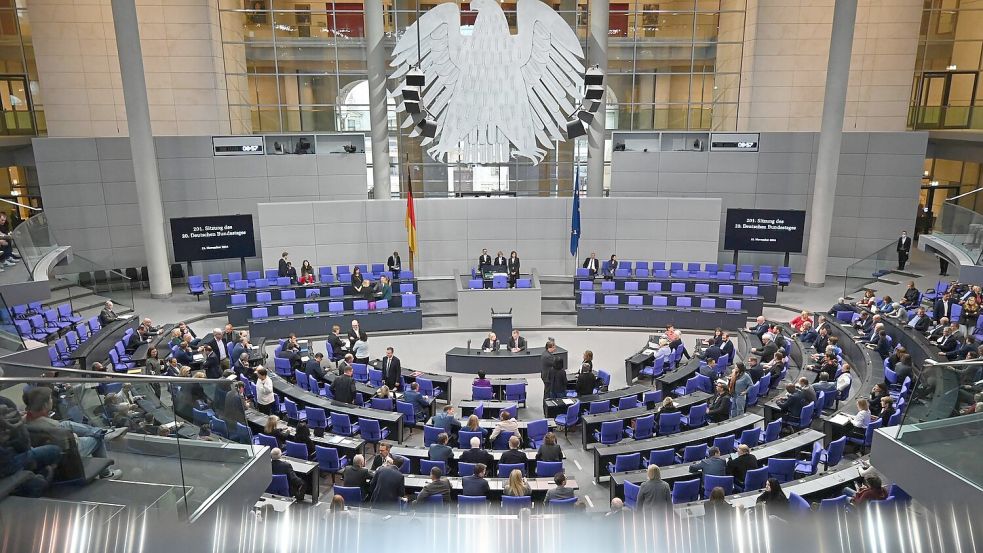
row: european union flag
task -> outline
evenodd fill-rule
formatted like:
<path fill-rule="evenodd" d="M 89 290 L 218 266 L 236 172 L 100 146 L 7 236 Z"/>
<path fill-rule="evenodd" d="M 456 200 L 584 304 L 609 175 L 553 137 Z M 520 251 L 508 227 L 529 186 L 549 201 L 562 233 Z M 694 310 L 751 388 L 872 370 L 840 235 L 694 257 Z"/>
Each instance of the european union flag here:
<path fill-rule="evenodd" d="M 570 250 L 571 256 L 576 256 L 579 248 L 579 242 L 581 230 L 579 188 L 579 169 L 577 173 L 573 195 L 571 223 Z"/>

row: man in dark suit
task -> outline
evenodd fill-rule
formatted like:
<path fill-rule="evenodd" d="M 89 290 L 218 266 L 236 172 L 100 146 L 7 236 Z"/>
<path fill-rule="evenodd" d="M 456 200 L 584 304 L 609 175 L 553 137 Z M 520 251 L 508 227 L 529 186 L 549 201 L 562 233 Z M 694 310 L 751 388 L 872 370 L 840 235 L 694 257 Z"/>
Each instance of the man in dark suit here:
<path fill-rule="evenodd" d="M 481 349 L 486 352 L 497 352 L 500 348 L 500 342 L 494 332 L 488 334 L 485 340 L 482 342 Z"/>
<path fill-rule="evenodd" d="M 729 418 L 731 398 L 727 392 L 727 382 L 723 380 L 718 380 L 716 384 L 716 391 L 714 395 L 708 402 L 709 407 L 707 413 L 707 417 L 714 422 L 721 422 Z"/>
<path fill-rule="evenodd" d="M 308 359 L 305 369 L 306 374 L 315 378 L 320 381 L 325 381 L 325 372 L 321 364 L 325 355 L 319 352 L 312 357 Z"/>
<path fill-rule="evenodd" d="M 174 355 L 175 358 L 181 366 L 190 365 L 194 362 L 193 355 L 187 342 L 182 342 L 178 350 Z"/>
<path fill-rule="evenodd" d="M 747 330 L 756 335 L 760 338 L 764 333 L 768 331 L 769 326 L 764 316 L 758 316 L 754 325 Z"/>
<path fill-rule="evenodd" d="M 248 339 L 241 337 L 232 345 L 229 355 L 231 361 L 237 362 L 243 353 L 247 353 L 247 357 L 250 350 Z"/>
<path fill-rule="evenodd" d="M 729 362 L 733 363 L 735 359 L 735 345 L 731 342 L 729 333 L 725 332 L 722 336 L 722 342 L 720 346 L 721 354 L 723 355 L 727 355 Z"/>
<path fill-rule="evenodd" d="M 404 475 L 399 470 L 403 463 L 407 462 L 404 458 L 397 456 L 388 458 L 384 463 L 375 473 L 370 484 L 371 493 L 370 498 L 373 507 L 387 507 L 391 508 L 398 507 L 400 500 L 406 496 Z"/>
<path fill-rule="evenodd" d="M 386 347 L 386 355 L 382 358 L 380 366 L 383 378 L 386 384 L 391 390 L 395 390 L 401 381 L 401 363 L 399 358 L 394 356 L 394 349 L 391 347 Z"/>
<path fill-rule="evenodd" d="M 911 240 L 908 236 L 906 231 L 902 231 L 897 243 L 898 263 L 898 269 L 903 271 L 907 262 L 911 246 Z"/>
<path fill-rule="evenodd" d="M 978 345 L 974 336 L 972 335 L 965 336 L 965 342 L 956 349 L 945 354 L 948 361 L 953 361 L 965 359 L 969 353 L 977 351 Z"/>
<path fill-rule="evenodd" d="M 586 259 L 583 264 L 583 268 L 588 269 L 588 274 L 591 278 L 595 278 L 600 269 L 600 261 L 596 257 L 596 253 L 592 252 L 589 258 Z"/>
<path fill-rule="evenodd" d="M 392 255 L 388 258 L 387 262 L 387 266 L 389 270 L 393 275 L 394 279 L 400 279 L 401 263 L 399 253 L 395 250 Z"/>
<path fill-rule="evenodd" d="M 788 383 L 785 388 L 786 392 L 786 396 L 777 400 L 777 403 L 784 413 L 795 419 L 800 419 L 802 409 L 806 404 L 804 394 L 792 383 Z"/>
<path fill-rule="evenodd" d="M 770 363 L 778 349 L 778 345 L 774 342 L 773 337 L 770 333 L 765 333 L 762 337 L 763 344 L 761 348 L 752 348 L 751 352 L 758 356 L 759 356 L 761 363 Z"/>
<path fill-rule="evenodd" d="M 213 353 L 217 356 L 222 369 L 227 369 L 231 366 L 228 357 L 228 343 L 224 341 L 222 329 L 215 328 L 210 335 L 203 337 L 201 344 L 210 346 Z"/>
<path fill-rule="evenodd" d="M 432 443 L 428 450 L 428 459 L 432 461 L 443 461 L 449 472 L 453 458 L 454 450 L 448 445 L 449 437 L 446 433 L 442 432 L 437 437 L 436 441 Z"/>
<path fill-rule="evenodd" d="M 246 407 L 246 401 L 243 395 L 244 391 L 244 384 L 240 381 L 235 381 L 231 388 L 226 394 L 223 407 L 226 422 L 229 424 L 230 428 L 234 428 L 236 423 L 247 424 L 245 413 Z"/>
<path fill-rule="evenodd" d="M 368 338 L 366 333 L 361 329 L 358 320 L 353 319 L 351 325 L 351 329 L 348 333 L 349 345 L 354 346 L 355 342 L 360 340 L 363 341 L 367 341 Z"/>
<path fill-rule="evenodd" d="M 519 448 L 521 441 L 519 437 L 514 435 L 509 438 L 509 449 L 502 453 L 500 460 L 500 465 L 505 464 L 525 464 L 528 459 L 525 453 L 519 451 Z"/>
<path fill-rule="evenodd" d="M 527 342 L 525 338 L 520 336 L 520 333 L 518 329 L 512 329 L 511 337 L 508 343 L 508 350 L 515 353 L 519 352 L 527 350 Z"/>
<path fill-rule="evenodd" d="M 419 384 L 415 382 L 409 383 L 409 389 L 404 391 L 404 401 L 410 404 L 414 407 L 414 411 L 417 422 L 423 422 L 428 418 L 430 410 L 430 404 L 426 397 L 419 392 Z"/>
<path fill-rule="evenodd" d="M 726 474 L 734 477 L 734 483 L 743 486 L 747 472 L 751 470 L 755 470 L 759 468 L 758 460 L 754 455 L 750 453 L 750 447 L 745 444 L 740 444 L 737 450 L 737 456 L 729 460 L 726 464 Z"/>
<path fill-rule="evenodd" d="M 287 461 L 282 460 L 282 451 L 278 448 L 274 448 L 271 452 L 272 475 L 283 475 L 287 476 L 290 493 L 299 502 L 304 500 L 306 486 L 302 478 L 298 476 Z"/>
<path fill-rule="evenodd" d="M 235 331 L 232 324 L 226 324 L 223 331 L 222 339 L 226 345 L 234 344 L 238 344 L 240 342 L 242 335 L 237 331 Z"/>
<path fill-rule="evenodd" d="M 100 324 L 104 326 L 112 322 L 117 320 L 119 318 L 113 309 L 114 307 L 112 301 L 106 301 L 104 307 L 101 311 L 99 315 L 99 320 Z"/>
<path fill-rule="evenodd" d="M 203 349 L 204 360 L 202 364 L 202 368 L 205 372 L 206 378 L 213 379 L 221 378 L 222 374 L 222 370 L 218 356 L 211 348 L 211 346 L 205 345 Z"/>
<path fill-rule="evenodd" d="M 335 399 L 342 402 L 350 404 L 354 402 L 356 391 L 356 384 L 352 376 L 353 369 L 347 366 L 342 376 L 336 377 L 330 386 L 331 391 Z"/>
<path fill-rule="evenodd" d="M 133 354 L 138 349 L 140 345 L 146 342 L 146 331 L 144 327 L 140 325 L 130 336 L 126 343 L 125 350 L 127 354 Z"/>
<path fill-rule="evenodd" d="M 764 375 L 765 372 L 763 367 L 761 366 L 757 357 L 752 356 L 747 359 L 747 370 L 748 374 L 752 377 L 753 382 L 757 383 Z"/>
<path fill-rule="evenodd" d="M 443 503 L 450 502 L 451 486 L 448 479 L 443 477 L 443 471 L 438 467 L 433 467 L 430 472 L 431 481 L 425 485 L 413 503 L 415 507 L 426 503 L 429 497 L 436 495 L 441 495 Z"/>
<path fill-rule="evenodd" d="M 544 397 L 549 397 L 549 389 L 550 373 L 553 369 L 555 359 L 556 343 L 551 339 L 547 341 L 545 350 L 541 357 L 541 377 L 544 387 Z"/>
<path fill-rule="evenodd" d="M 480 463 L 490 467 L 494 459 L 491 454 L 481 448 L 481 439 L 475 436 L 470 439 L 470 449 L 463 452 L 460 458 L 460 462 L 465 463 L 476 464 Z"/>
<path fill-rule="evenodd" d="M 933 318 L 936 322 L 940 321 L 943 317 L 947 318 L 951 317 L 951 311 L 952 307 L 955 303 L 949 293 L 944 293 L 942 297 L 936 300 L 933 307 Z"/>
<path fill-rule="evenodd" d="M 726 461 L 721 458 L 719 448 L 715 446 L 709 448 L 708 453 L 709 457 L 689 466 L 689 472 L 697 474 L 717 476 L 722 476 L 726 475 Z"/>
<path fill-rule="evenodd" d="M 931 320 L 927 315 L 924 308 L 918 308 L 916 312 L 908 322 L 906 326 L 910 327 L 919 332 L 925 332 L 929 327 Z"/>
<path fill-rule="evenodd" d="M 478 259 L 478 268 L 479 272 L 483 272 L 486 268 L 491 266 L 492 260 L 491 256 L 488 254 L 487 249 L 482 249 L 482 252 Z"/>
<path fill-rule="evenodd" d="M 899 303 L 906 308 L 911 308 L 920 303 L 921 294 L 916 287 L 914 281 L 910 281 L 902 298 Z"/>
<path fill-rule="evenodd" d="M 245 375 L 247 378 L 254 379 L 253 370 L 249 362 L 249 358 L 248 353 L 242 353 L 237 359 L 232 369 L 237 375 Z"/>
<path fill-rule="evenodd" d="M 331 332 L 327 338 L 326 343 L 331 345 L 330 360 L 336 362 L 342 359 L 345 353 L 345 345 L 341 335 L 341 330 L 339 325 L 333 325 Z"/>
<path fill-rule="evenodd" d="M 487 497 L 490 492 L 490 487 L 485 477 L 487 465 L 483 463 L 478 463 L 474 468 L 474 472 L 472 476 L 467 476 L 462 479 L 462 495 L 473 496 L 482 496 Z"/>
<path fill-rule="evenodd" d="M 711 343 L 702 353 L 697 355 L 698 357 L 709 360 L 709 359 L 718 360 L 722 355 L 722 351 L 720 346 L 715 343 Z"/>
<path fill-rule="evenodd" d="M 847 303 L 846 298 L 840 297 L 837 303 L 832 306 L 826 313 L 831 316 L 836 316 L 838 311 L 853 311 L 853 307 Z"/>
<path fill-rule="evenodd" d="M 500 251 L 493 260 L 492 265 L 497 268 L 503 267 L 507 267 L 507 261 L 502 251 Z"/>
<path fill-rule="evenodd" d="M 364 455 L 358 454 L 353 457 L 352 464 L 345 468 L 342 474 L 343 481 L 342 485 L 345 487 L 358 487 L 362 492 L 363 497 L 368 498 L 370 490 L 371 475 L 369 470 L 365 466 Z"/>
<path fill-rule="evenodd" d="M 288 252 L 284 251 L 281 255 L 278 265 L 278 277 L 288 277 L 288 261 L 287 263 Z"/>

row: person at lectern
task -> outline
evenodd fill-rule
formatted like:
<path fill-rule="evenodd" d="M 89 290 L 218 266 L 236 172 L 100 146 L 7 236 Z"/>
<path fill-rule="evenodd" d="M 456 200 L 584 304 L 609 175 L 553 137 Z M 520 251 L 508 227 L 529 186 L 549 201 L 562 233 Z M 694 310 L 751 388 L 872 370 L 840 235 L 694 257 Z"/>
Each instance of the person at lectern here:
<path fill-rule="evenodd" d="M 394 279 L 400 279 L 401 263 L 399 253 L 395 250 L 392 255 L 388 257 L 387 264 L 388 270 L 392 273 Z"/>
<path fill-rule="evenodd" d="M 282 252 L 278 267 L 278 277 L 287 277 L 288 261 L 287 263 L 288 252 Z"/>
<path fill-rule="evenodd" d="M 607 280 L 613 280 L 615 272 L 618 267 L 618 263 L 616 255 L 611 255 L 606 269 L 604 269 L 604 278 Z"/>
<path fill-rule="evenodd" d="M 507 261 L 502 251 L 498 251 L 497 255 L 493 261 L 493 267 L 504 267 L 507 265 Z"/>
<path fill-rule="evenodd" d="M 481 347 L 484 352 L 494 352 L 499 350 L 500 346 L 500 342 L 494 332 L 490 332 L 488 336 L 483 342 Z"/>
<path fill-rule="evenodd" d="M 520 336 L 519 330 L 513 328 L 511 338 L 508 344 L 508 348 L 510 352 L 516 353 L 527 350 L 527 343 L 526 339 Z"/>
<path fill-rule="evenodd" d="M 507 262 L 507 270 L 510 287 L 515 287 L 520 271 L 520 261 L 517 255 L 517 252 L 513 250 Z"/>
<path fill-rule="evenodd" d="M 478 259 L 478 268 L 479 272 L 484 272 L 485 268 L 491 266 L 492 259 L 490 255 L 488 254 L 487 249 L 482 249 L 482 253 Z"/>
<path fill-rule="evenodd" d="M 588 274 L 591 278 L 595 278 L 598 272 L 600 267 L 600 263 L 596 256 L 596 253 L 592 252 L 589 257 L 585 260 L 582 267 L 588 270 Z"/>

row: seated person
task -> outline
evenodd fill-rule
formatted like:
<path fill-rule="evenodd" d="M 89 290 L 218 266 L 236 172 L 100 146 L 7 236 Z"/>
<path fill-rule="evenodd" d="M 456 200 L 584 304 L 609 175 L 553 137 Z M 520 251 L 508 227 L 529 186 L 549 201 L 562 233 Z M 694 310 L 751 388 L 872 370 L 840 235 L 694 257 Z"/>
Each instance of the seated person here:
<path fill-rule="evenodd" d="M 727 474 L 727 462 L 721 456 L 720 449 L 715 446 L 708 448 L 708 457 L 689 466 L 689 472 L 704 475 L 723 476 Z"/>
<path fill-rule="evenodd" d="M 548 506 L 552 500 L 564 500 L 574 498 L 575 496 L 574 490 L 566 486 L 567 479 L 564 473 L 561 471 L 554 474 L 554 482 L 556 486 L 548 490 L 545 497 L 544 504 Z"/>
<path fill-rule="evenodd" d="M 748 331 L 754 334 L 760 338 L 764 333 L 768 331 L 769 326 L 764 316 L 758 316 L 756 319 L 755 324 L 748 328 Z"/>
<path fill-rule="evenodd" d="M 912 317 L 907 322 L 906 326 L 919 332 L 923 332 L 927 331 L 932 321 L 928 316 L 925 309 L 920 307 Z"/>
<path fill-rule="evenodd" d="M 818 339 L 818 334 L 813 328 L 813 323 L 810 321 L 806 321 L 801 327 L 798 336 L 799 340 L 804 343 L 809 344 L 813 343 Z"/>
<path fill-rule="evenodd" d="M 4 460 L 0 465 L 0 479 L 12 475 L 21 470 L 33 471 L 36 476 L 16 489 L 15 494 L 38 498 L 46 488 L 62 455 L 62 450 L 58 445 L 52 444 L 32 447 L 30 436 L 22 416 L 13 401 L 0 395 L 0 459 Z"/>
<path fill-rule="evenodd" d="M 283 475 L 287 476 L 288 484 L 290 493 L 298 502 L 303 501 L 305 493 L 306 485 L 302 478 L 296 474 L 290 463 L 282 459 L 282 451 L 278 448 L 271 449 L 271 456 L 272 474 L 277 475 Z"/>
<path fill-rule="evenodd" d="M 537 451 L 536 458 L 537 461 L 552 462 L 558 462 L 562 461 L 563 457 L 562 451 L 557 442 L 556 434 L 552 432 L 548 432 L 544 437 L 543 443 Z"/>
<path fill-rule="evenodd" d="M 416 381 L 409 384 L 409 389 L 405 391 L 403 401 L 409 403 L 413 406 L 416 419 L 416 422 L 423 422 L 429 417 L 430 407 L 430 402 L 426 397 L 419 392 L 419 385 Z"/>
<path fill-rule="evenodd" d="M 521 336 L 518 329 L 513 329 L 511 334 L 511 338 L 508 344 L 508 348 L 510 352 L 516 353 L 527 350 L 527 342 L 525 338 Z"/>
<path fill-rule="evenodd" d="M 35 447 L 52 444 L 58 446 L 63 453 L 71 449 L 71 440 L 76 443 L 80 457 L 90 457 L 104 458 L 108 455 L 104 441 L 117 437 L 126 431 L 125 427 L 108 434 L 106 430 L 67 420 L 56 421 L 47 416 L 53 410 L 52 388 L 38 386 L 27 392 L 26 403 L 26 426 L 30 435 L 31 445 Z M 114 470 L 107 467 L 98 477 L 116 479 L 123 475 L 121 470 Z"/>
<path fill-rule="evenodd" d="M 615 255 L 611 255 L 606 267 L 603 271 L 604 278 L 607 280 L 613 280 L 616 270 L 618 269 L 619 263 Z"/>
<path fill-rule="evenodd" d="M 840 297 L 837 303 L 832 306 L 826 313 L 831 316 L 836 316 L 837 312 L 842 311 L 853 311 L 852 306 L 848 304 L 846 299 L 844 297 Z M 867 292 L 874 293 L 867 289 Z"/>
<path fill-rule="evenodd" d="M 812 317 L 811 313 L 807 310 L 803 310 L 800 314 L 795 317 L 790 321 L 790 325 L 792 328 L 797 330 L 807 321 L 812 322 Z"/>
<path fill-rule="evenodd" d="M 898 303 L 906 308 L 910 308 L 916 306 L 920 299 L 921 295 L 915 285 L 914 281 L 910 281 L 908 284 L 903 297 Z"/>
<path fill-rule="evenodd" d="M 588 276 L 591 278 L 595 278 L 599 270 L 600 266 L 600 261 L 596 257 L 596 253 L 592 252 L 588 258 L 583 263 L 582 267 L 588 270 Z"/>
<path fill-rule="evenodd" d="M 494 460 L 493 455 L 481 448 L 481 439 L 475 436 L 470 439 L 470 448 L 462 453 L 459 462 L 475 464 L 481 463 L 489 466 Z"/>
<path fill-rule="evenodd" d="M 458 434 L 462 425 L 455 415 L 455 408 L 451 405 L 446 405 L 440 413 L 433 417 L 430 425 L 443 429 L 449 436 L 451 444 L 457 444 Z"/>
<path fill-rule="evenodd" d="M 513 437 L 518 436 L 519 424 L 517 420 L 513 418 L 510 412 L 503 409 L 500 414 L 500 419 L 493 430 L 489 438 L 492 443 L 502 431 L 512 432 Z"/>
<path fill-rule="evenodd" d="M 435 495 L 440 495 L 444 503 L 449 502 L 452 490 L 449 480 L 444 476 L 444 472 L 438 467 L 433 467 L 430 471 L 430 475 L 431 481 L 427 483 L 419 493 L 413 502 L 414 506 L 425 504 L 428 498 Z"/>
<path fill-rule="evenodd" d="M 432 443 L 428 451 L 428 459 L 432 461 L 443 461 L 449 473 L 453 459 L 454 452 L 452 448 L 448 446 L 449 436 L 443 432 L 437 436 L 436 442 Z"/>
<path fill-rule="evenodd" d="M 836 384 L 829 381 L 830 376 L 828 372 L 823 371 L 818 374 L 818 380 L 811 385 L 818 396 L 818 392 L 835 393 L 836 389 Z"/>
<path fill-rule="evenodd" d="M 484 463 L 477 463 L 474 468 L 473 475 L 462 478 L 462 495 L 471 496 L 482 496 L 487 497 L 490 492 L 490 487 L 485 477 L 488 465 Z"/>
<path fill-rule="evenodd" d="M 477 378 L 472 381 L 472 386 L 477 387 L 484 387 L 491 388 L 492 386 L 491 382 L 486 378 L 486 372 L 480 369 L 477 373 Z"/>
<path fill-rule="evenodd" d="M 783 412 L 792 418 L 798 420 L 801 415 L 802 408 L 806 405 L 804 393 L 798 389 L 794 383 L 788 383 L 785 387 L 786 395 L 777 399 L 777 403 Z"/>
<path fill-rule="evenodd" d="M 392 296 L 392 289 L 388 277 L 382 275 L 373 290 L 373 298 L 376 300 L 381 300 L 390 301 Z"/>
<path fill-rule="evenodd" d="M 517 434 L 510 437 L 508 444 L 509 449 L 502 453 L 499 463 L 502 464 L 525 464 L 527 460 L 526 454 L 520 451 L 521 440 Z"/>
<path fill-rule="evenodd" d="M 495 333 L 492 331 L 482 343 L 481 348 L 483 352 L 489 352 L 498 351 L 500 347 L 500 343 Z"/>

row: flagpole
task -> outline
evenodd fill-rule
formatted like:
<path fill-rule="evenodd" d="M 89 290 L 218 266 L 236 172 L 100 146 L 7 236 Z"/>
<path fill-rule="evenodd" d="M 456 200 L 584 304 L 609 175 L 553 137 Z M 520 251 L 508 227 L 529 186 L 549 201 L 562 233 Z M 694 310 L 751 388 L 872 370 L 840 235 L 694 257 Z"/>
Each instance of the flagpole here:
<path fill-rule="evenodd" d="M 404 164 L 407 168 L 407 172 L 408 178 L 406 184 L 406 188 L 408 189 L 407 200 L 412 194 L 412 182 L 410 174 L 411 170 L 408 161 L 408 154 L 404 152 Z M 410 271 L 415 275 L 415 256 L 416 252 L 408 247 Z"/>

